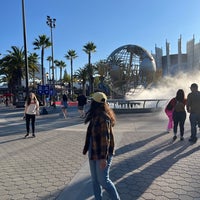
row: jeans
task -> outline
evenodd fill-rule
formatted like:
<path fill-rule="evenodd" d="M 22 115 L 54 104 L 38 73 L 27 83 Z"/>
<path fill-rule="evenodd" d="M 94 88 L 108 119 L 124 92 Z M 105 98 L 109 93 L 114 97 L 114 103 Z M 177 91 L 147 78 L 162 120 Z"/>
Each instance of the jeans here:
<path fill-rule="evenodd" d="M 177 132 L 177 130 L 178 124 L 180 129 L 180 134 L 182 138 L 184 134 L 184 126 L 186 118 L 186 112 L 184 111 L 178 112 L 174 111 L 173 116 L 174 123 L 174 127 L 173 130 L 175 135 Z"/>
<path fill-rule="evenodd" d="M 171 130 L 173 127 L 173 111 L 172 111 L 165 109 L 165 112 L 169 119 L 168 123 L 167 130 Z"/>
<path fill-rule="evenodd" d="M 196 139 L 197 131 L 197 126 L 200 122 L 200 114 L 194 113 L 190 113 L 189 120 L 190 118 L 191 132 L 191 137 L 192 139 Z"/>
<path fill-rule="evenodd" d="M 32 132 L 34 135 L 35 131 L 35 115 L 26 114 L 26 129 L 28 134 L 30 131 L 30 120 L 31 122 Z"/>
<path fill-rule="evenodd" d="M 110 180 L 109 175 L 110 168 L 112 161 L 112 156 L 110 156 L 107 161 L 107 165 L 105 169 L 100 169 L 100 160 L 89 160 L 90 169 L 93 186 L 94 196 L 95 196 L 95 200 L 102 200 L 102 187 L 107 191 L 110 196 L 111 199 L 114 200 L 120 200 L 120 198 L 116 189 L 112 181 Z"/>

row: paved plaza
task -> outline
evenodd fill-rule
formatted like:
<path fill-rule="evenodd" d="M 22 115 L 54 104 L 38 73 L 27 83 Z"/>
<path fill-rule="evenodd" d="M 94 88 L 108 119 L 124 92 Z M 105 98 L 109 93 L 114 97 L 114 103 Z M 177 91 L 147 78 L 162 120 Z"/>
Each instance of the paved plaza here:
<path fill-rule="evenodd" d="M 25 122 L 22 118 L 23 114 L 23 109 L 0 106 L 0 200 L 93 200 L 92 188 L 87 157 L 82 155 L 82 150 L 84 143 L 87 125 L 83 125 L 83 119 L 79 118 L 76 108 L 69 108 L 69 117 L 65 120 L 62 115 L 59 107 L 47 115 L 38 116 L 36 122 L 36 138 L 30 137 L 24 140 L 25 130 Z M 179 138 L 174 142 L 172 142 L 172 133 L 165 133 L 167 119 L 163 112 L 158 113 L 151 113 L 123 114 L 117 115 L 117 123 L 114 129 L 116 144 L 116 152 L 111 169 L 110 175 L 118 190 L 122 200 L 200 200 L 200 139 L 196 143 L 192 145 L 188 142 L 190 131 L 189 121 L 187 116 L 185 128 L 185 140 L 180 142 Z M 109 200 L 107 193 L 104 193 L 103 200 Z"/>

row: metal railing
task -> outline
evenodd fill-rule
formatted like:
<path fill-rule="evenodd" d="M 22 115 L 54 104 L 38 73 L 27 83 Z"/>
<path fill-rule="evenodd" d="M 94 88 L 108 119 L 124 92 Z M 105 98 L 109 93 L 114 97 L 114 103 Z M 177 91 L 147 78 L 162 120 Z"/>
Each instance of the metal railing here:
<path fill-rule="evenodd" d="M 158 111 L 162 109 L 165 106 L 168 99 L 139 99 L 133 100 L 115 99 L 109 99 L 108 102 L 110 106 L 114 111 L 121 112 L 149 112 Z"/>

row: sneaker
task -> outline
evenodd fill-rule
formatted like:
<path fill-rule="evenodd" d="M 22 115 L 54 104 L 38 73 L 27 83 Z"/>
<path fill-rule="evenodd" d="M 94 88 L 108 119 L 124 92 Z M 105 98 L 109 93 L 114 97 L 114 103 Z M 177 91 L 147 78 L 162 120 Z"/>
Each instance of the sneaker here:
<path fill-rule="evenodd" d="M 36 137 L 35 134 L 32 134 L 32 137 Z"/>
<path fill-rule="evenodd" d="M 196 143 L 197 139 L 197 137 L 191 138 L 190 136 L 189 142 Z"/>
<path fill-rule="evenodd" d="M 181 135 L 180 140 L 183 141 L 184 139 L 183 135 L 182 137 Z"/>
<path fill-rule="evenodd" d="M 192 142 L 193 139 L 190 137 L 188 141 L 191 142 Z"/>
<path fill-rule="evenodd" d="M 176 134 L 175 136 L 174 134 L 173 140 L 175 141 L 177 138 Z"/>
<path fill-rule="evenodd" d="M 29 135 L 29 133 L 28 133 L 24 136 L 25 140 Z"/>

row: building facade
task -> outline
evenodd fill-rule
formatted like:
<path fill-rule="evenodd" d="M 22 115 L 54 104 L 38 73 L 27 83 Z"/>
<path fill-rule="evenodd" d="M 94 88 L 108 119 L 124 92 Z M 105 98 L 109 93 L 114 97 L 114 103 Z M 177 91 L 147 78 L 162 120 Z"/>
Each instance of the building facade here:
<path fill-rule="evenodd" d="M 186 47 L 186 53 L 182 53 L 182 41 L 181 36 L 178 40 L 178 53 L 176 54 L 170 54 L 170 42 L 169 44 L 166 40 L 166 55 L 163 55 L 163 52 L 161 48 L 155 47 L 155 54 L 153 55 L 155 59 L 157 69 L 162 69 L 162 72 L 163 76 L 174 76 L 179 73 L 182 72 L 189 72 L 197 70 L 200 70 L 200 42 L 195 44 L 195 40 L 194 36 L 193 39 L 187 42 Z"/>

